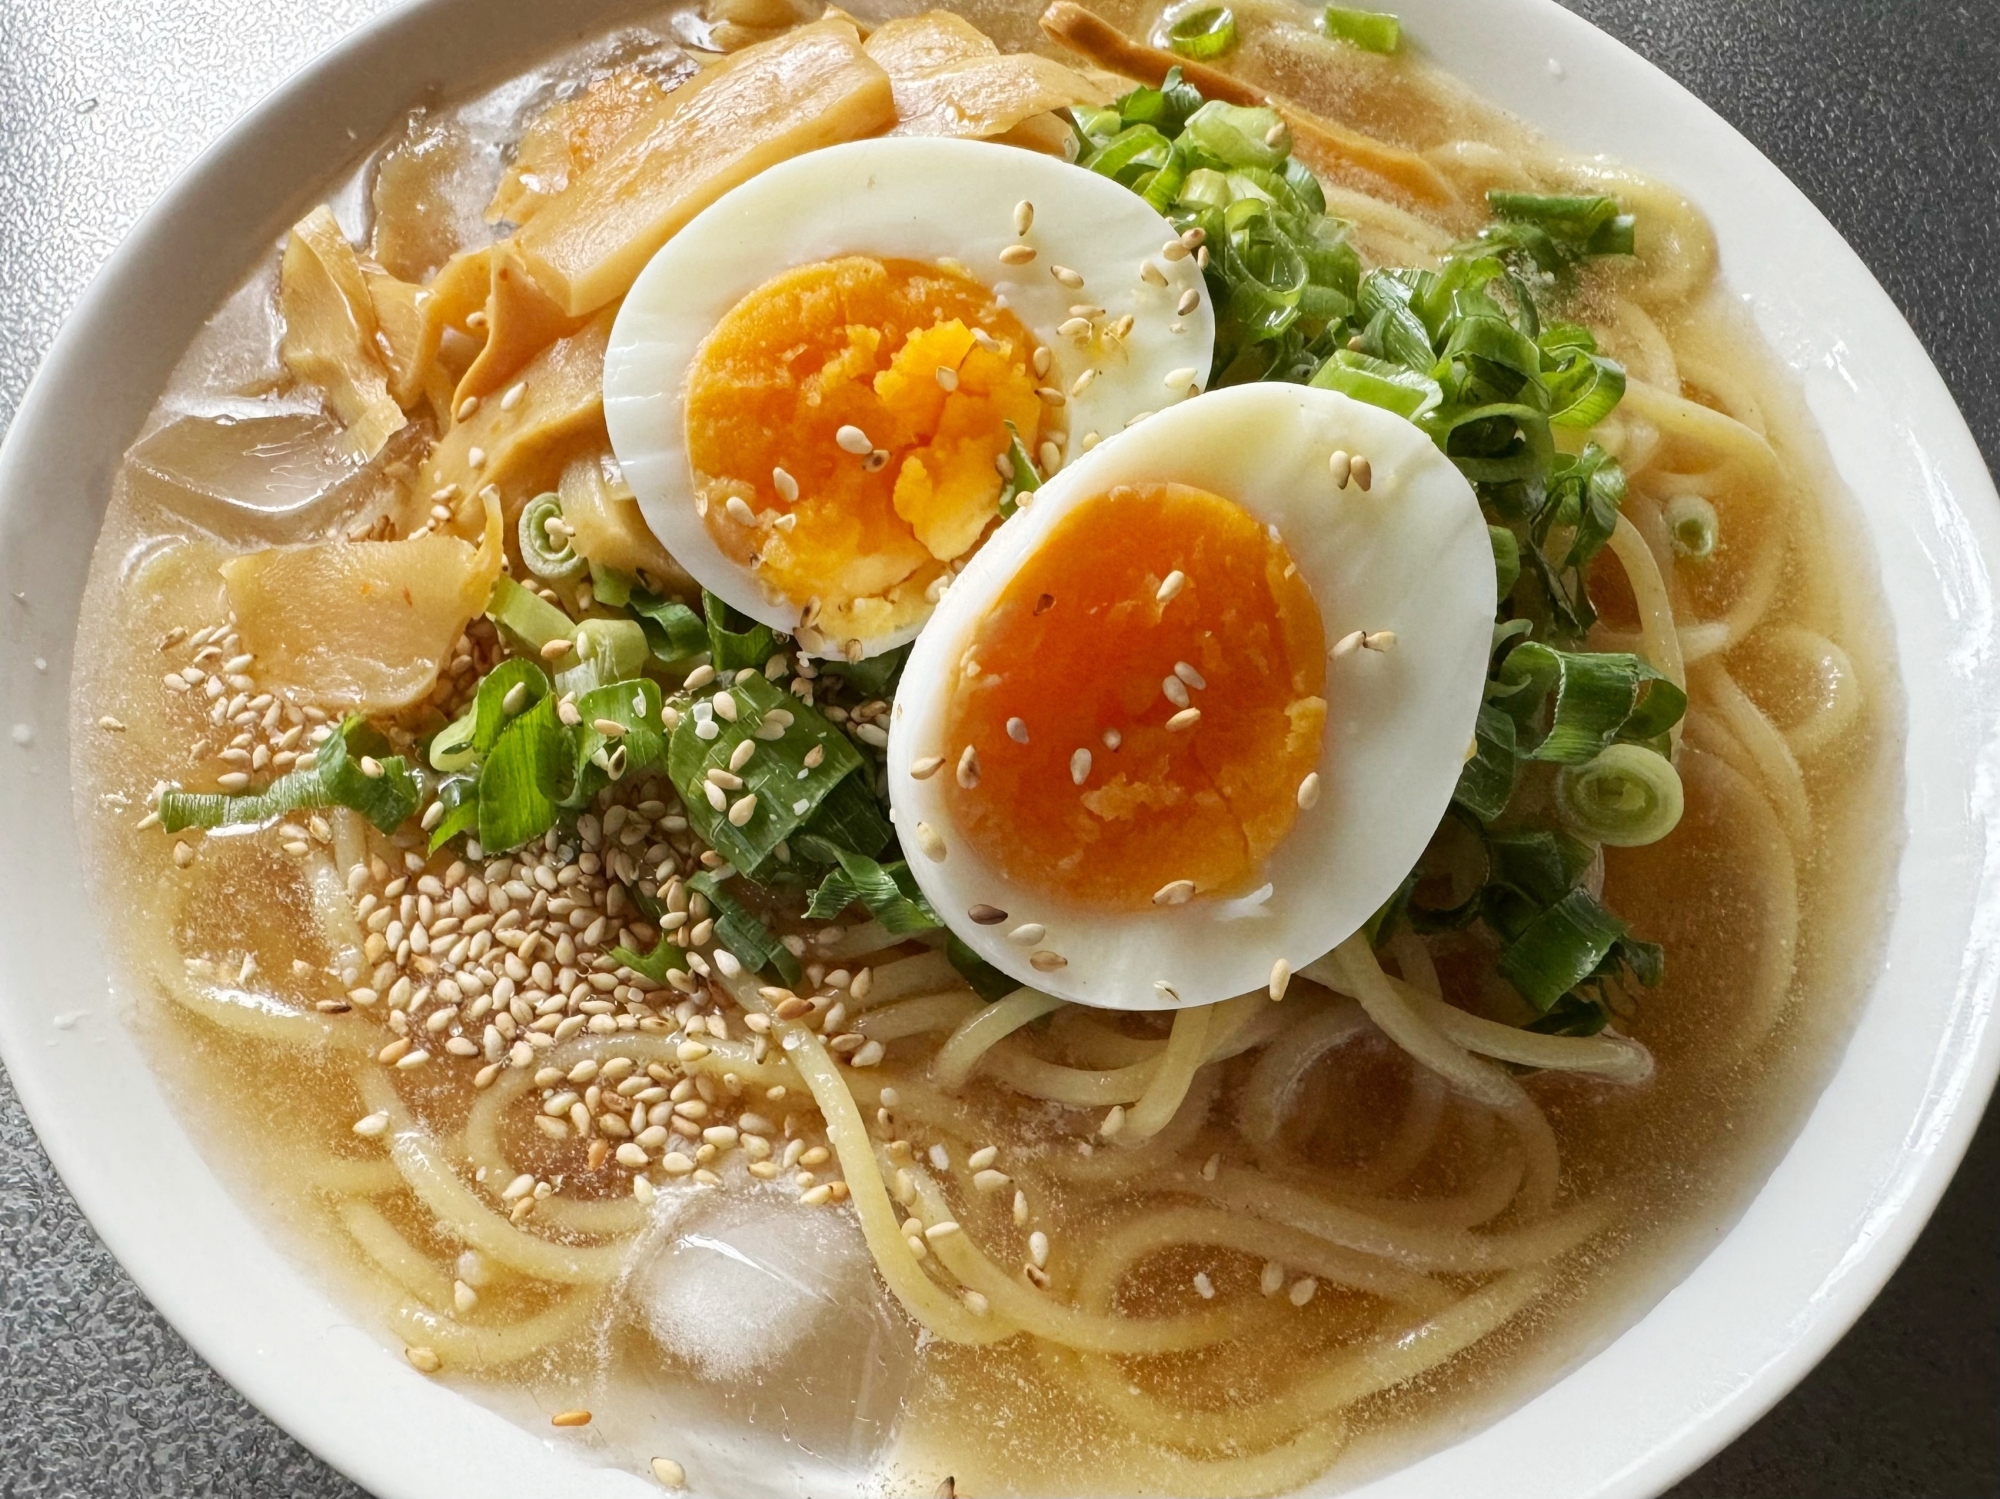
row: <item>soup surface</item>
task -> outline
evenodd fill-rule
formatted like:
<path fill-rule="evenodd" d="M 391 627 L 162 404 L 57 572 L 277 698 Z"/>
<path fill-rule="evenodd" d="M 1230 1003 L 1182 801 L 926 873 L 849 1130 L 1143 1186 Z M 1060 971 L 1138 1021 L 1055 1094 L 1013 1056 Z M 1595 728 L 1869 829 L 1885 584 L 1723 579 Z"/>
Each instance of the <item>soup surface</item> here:
<path fill-rule="evenodd" d="M 415 1367 L 597 1462 L 709 1493 L 1275 1493 L 1349 1485 L 1494 1419 L 1633 1322 L 1731 1222 L 1792 1135 L 1844 1035 L 1883 913 L 1900 708 L 1843 496 L 1792 382 L 1726 294 L 1708 226 L 1673 189 L 1543 142 L 1361 21 L 1247 0 L 1221 25 L 1139 7 L 968 5 L 960 16 L 807 15 L 798 0 L 715 0 L 588 42 L 477 98 L 418 108 L 216 310 L 117 473 L 86 601 L 74 696 L 78 819 L 141 1027 L 191 1123 L 308 1264 Z M 1423 861 L 1368 930 L 1274 967 L 1269 990 L 1148 1014 L 1067 1005 L 980 962 L 948 928 L 1007 917 L 930 907 L 882 805 L 899 693 L 956 690 L 955 718 L 1030 752 L 935 763 L 985 856 L 1118 913 L 1243 894 L 1269 850 L 1312 819 L 1319 716 L 1339 712 L 1343 662 L 1396 641 L 1325 631 L 1278 533 L 1172 474 L 1085 511 L 988 619 L 981 648 L 1082 676 L 897 683 L 902 652 L 863 653 L 867 622 L 920 620 L 1005 514 L 1095 447 L 1070 349 L 1119 350 L 1113 315 L 1077 297 L 1074 332 L 1049 338 L 957 258 L 818 247 L 731 310 L 685 387 L 689 500 L 730 565 L 765 572 L 788 628 L 735 615 L 647 527 L 606 433 L 602 373 L 626 288 L 704 203 L 783 157 L 892 130 L 1042 153 L 1145 192 L 1217 310 L 1213 366 L 1181 387 L 1308 379 L 1428 422 L 1494 529 L 1501 621 L 1468 779 L 1508 736 L 1498 795 L 1464 779 Z M 1277 637 L 1290 676 L 1216 682 L 1244 737 L 1206 762 L 1157 729 L 1148 764 L 1092 798 L 1122 744 L 1091 656 L 1163 649 L 1167 719 L 1210 690 L 1196 646 Z M 1114 608 L 1128 571 L 1165 603 L 1179 534 L 1207 538 L 1243 575 L 1165 646 Z M 1506 666 L 1527 639 L 1627 696 L 1567 763 L 1540 737 L 1590 694 Z M 1178 22 L 1186 75 L 1240 139 L 1219 148 L 1157 75 Z M 1529 961 L 1559 911 L 1598 935 L 1576 971 L 1546 982 Z M 1101 590 L 1089 638 L 1039 633 L 1040 598 Z M 1511 391 L 1446 436 L 1434 396 L 1505 378 Z M 1204 804 L 1197 791 L 1280 762 L 1283 795 Z M 1508 372 L 1476 317 L 1527 337 L 1533 372 Z M 1112 801 L 1158 793 L 1166 820 L 1112 823 Z M 1058 724 L 1092 754 L 1028 741 L 1025 719 Z M 1341 493 L 1369 488 L 1365 455 L 1338 454 Z"/>

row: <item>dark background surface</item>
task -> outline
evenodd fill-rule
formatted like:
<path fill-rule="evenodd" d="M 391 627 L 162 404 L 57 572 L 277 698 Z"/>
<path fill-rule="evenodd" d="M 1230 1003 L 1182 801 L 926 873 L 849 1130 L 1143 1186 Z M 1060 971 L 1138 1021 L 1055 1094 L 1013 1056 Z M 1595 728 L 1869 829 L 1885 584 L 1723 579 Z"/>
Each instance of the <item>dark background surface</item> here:
<path fill-rule="evenodd" d="M 2000 196 L 2000 0 L 1566 0 L 1570 7 L 1659 64 L 1743 131 L 1819 205 L 1895 297 L 1951 385 L 1990 467 L 2000 468 L 2000 283 L 1990 254 Z M 28 375 L 95 266 L 169 176 L 265 87 L 383 3 L 379 0 L 298 0 L 287 6 L 184 0 L 156 11 L 127 0 L 0 0 L 0 424 L 13 414 Z M 169 1329 L 99 1243 L 54 1175 L 0 1071 L 0 1499 L 198 1495 L 226 1499 L 364 1499 L 250 1407 Z M 1739 1441 L 1671 1492 L 1678 1499 L 1984 1499 L 2000 1490 L 2000 1130 L 1990 1110 L 1962 1170 L 1908 1260 L 1861 1322 L 1809 1378 Z M 106 143 L 123 101 L 131 137 Z M 65 221 L 49 209 L 81 196 L 85 207 Z M 98 174 L 79 195 L 77 174 Z"/>

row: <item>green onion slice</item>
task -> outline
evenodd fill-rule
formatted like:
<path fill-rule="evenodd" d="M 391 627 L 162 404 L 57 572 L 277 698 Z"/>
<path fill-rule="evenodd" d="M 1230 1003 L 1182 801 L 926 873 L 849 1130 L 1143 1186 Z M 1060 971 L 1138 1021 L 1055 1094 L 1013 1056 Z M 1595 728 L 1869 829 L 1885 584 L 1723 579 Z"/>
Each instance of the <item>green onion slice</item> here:
<path fill-rule="evenodd" d="M 909 936 L 938 928 L 942 923 L 920 889 L 906 862 L 898 860 L 885 865 L 810 832 L 793 841 L 795 852 L 819 862 L 835 865 L 813 894 L 805 916 L 808 920 L 829 921 L 858 901 L 893 935 Z"/>
<path fill-rule="evenodd" d="M 1167 31 L 1167 42 L 1173 52 L 1190 59 L 1207 59 L 1221 56 L 1233 48 L 1237 39 L 1236 21 L 1231 10 L 1225 6 L 1198 10 L 1183 16 L 1172 24 Z"/>
<path fill-rule="evenodd" d="M 518 528 L 519 547 L 524 563 L 535 576 L 552 581 L 572 578 L 584 573 L 587 563 L 574 549 L 563 514 L 560 497 L 555 492 L 545 492 L 530 500 L 521 513 Z"/>
<path fill-rule="evenodd" d="M 703 871 L 689 878 L 688 886 L 706 896 L 714 912 L 716 944 L 733 954 L 752 971 L 775 971 L 787 985 L 797 985 L 804 975 L 798 959 L 770 929 L 723 887 L 724 871 Z"/>
<path fill-rule="evenodd" d="M 1670 760 L 1650 748 L 1630 743 L 1612 744 L 1583 766 L 1564 766 L 1555 783 L 1556 806 L 1566 823 L 1581 836 L 1611 846 L 1634 847 L 1655 843 L 1673 830 L 1683 813 L 1683 786 Z"/>
<path fill-rule="evenodd" d="M 1400 22 L 1395 15 L 1329 5 L 1322 14 L 1322 25 L 1327 35 L 1335 39 L 1345 41 L 1368 51 L 1385 55 L 1397 53 L 1401 44 Z"/>
<path fill-rule="evenodd" d="M 1718 539 L 1718 517 L 1711 503 L 1699 495 L 1685 494 L 1671 499 L 1665 508 L 1665 518 L 1675 551 L 1680 555 L 1695 560 L 1705 559 L 1713 553 Z"/>
<path fill-rule="evenodd" d="M 318 747 L 312 768 L 288 773 L 261 790 L 236 794 L 165 791 L 159 801 L 160 826 L 170 834 L 189 828 L 249 827 L 269 822 L 289 812 L 339 805 L 358 811 L 384 833 L 394 832 L 417 809 L 422 785 L 402 757 L 391 754 L 387 739 L 358 715 L 350 717 Z M 375 762 L 380 774 L 370 775 L 362 767 L 364 758 Z"/>

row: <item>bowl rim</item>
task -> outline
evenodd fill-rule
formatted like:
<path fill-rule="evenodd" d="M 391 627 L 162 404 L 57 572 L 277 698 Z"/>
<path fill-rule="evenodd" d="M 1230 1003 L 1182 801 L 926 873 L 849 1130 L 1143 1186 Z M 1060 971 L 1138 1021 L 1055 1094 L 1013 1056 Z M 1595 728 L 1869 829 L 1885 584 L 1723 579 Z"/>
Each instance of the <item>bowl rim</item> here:
<path fill-rule="evenodd" d="M 2000 556 L 2000 499 L 1952 398 L 1898 310 L 1830 224 L 1750 143 L 1663 72 L 1550 0 L 1405 0 L 1405 30 L 1466 83 L 1559 140 L 1584 140 L 1685 189 L 1714 220 L 1730 280 L 1798 375 L 1851 489 L 1878 480 L 1911 486 L 1926 504 L 1866 505 L 1909 703 L 1904 822 L 1887 947 L 1850 1041 L 1779 1165 L 1699 1264 L 1611 1343 L 1496 1420 L 1358 1491 L 1383 1499 L 1458 1489 L 1525 1498 L 1644 1499 L 1696 1467 L 1768 1409 L 1837 1341 L 1897 1267 L 1950 1179 L 2000 1070 L 2000 1030 L 1990 1022 L 2000 979 L 2000 672 L 1990 571 Z M 67 317 L 0 444 L 0 555 L 17 635 L 44 640 L 50 671 L 29 673 L 22 650 L 0 664 L 31 737 L 0 761 L 0 840 L 64 853 L 53 860 L 0 860 L 0 927 L 25 957 L 0 985 L 0 1056 L 53 1164 L 109 1249 L 192 1346 L 259 1409 L 356 1482 L 393 1499 L 472 1488 L 494 1495 L 606 1494 L 625 1481 L 401 1366 L 377 1332 L 332 1303 L 209 1172 L 143 1060 L 120 1126 L 95 1117 L 79 1085 L 112 1059 L 127 1069 L 140 1057 L 105 967 L 82 883 L 69 797 L 66 688 L 78 593 L 115 462 L 194 329 L 308 198 L 433 80 L 454 97 L 539 54 L 657 8 L 631 0 L 574 0 L 557 14 L 534 0 L 409 0 L 369 20 L 283 82 L 204 150 L 128 233 Z M 81 491 L 82 553 L 68 541 L 79 521 L 41 522 L 32 495 Z M 1875 458 L 1826 415 L 1877 399 Z M 1789 284 L 1766 267 L 1772 238 L 1790 235 L 1812 253 Z M 58 1015 L 48 997 L 66 992 L 84 1008 Z M 1921 577 L 1939 596 L 1898 591 Z"/>

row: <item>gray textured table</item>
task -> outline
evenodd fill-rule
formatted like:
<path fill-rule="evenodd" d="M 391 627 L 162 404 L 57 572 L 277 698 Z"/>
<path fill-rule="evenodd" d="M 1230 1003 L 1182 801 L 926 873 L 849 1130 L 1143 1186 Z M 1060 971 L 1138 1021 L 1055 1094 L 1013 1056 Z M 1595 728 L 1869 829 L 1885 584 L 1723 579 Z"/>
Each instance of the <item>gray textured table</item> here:
<path fill-rule="evenodd" d="M 1665 67 L 1742 129 L 1819 204 L 1885 283 L 1941 366 L 1992 466 L 2000 469 L 2000 366 L 1989 345 L 2000 324 L 1992 222 L 2000 191 L 2000 6 L 1993 0 L 1568 0 L 1574 8 Z M 134 217 L 235 114 L 386 0 L 172 0 L 0 0 L 0 429 L 65 313 Z M 0 1071 L 0 1499 L 175 1495 L 361 1499 L 360 1493 L 256 1413 L 168 1328 L 98 1242 L 55 1177 Z M 1885 1294 L 1816 1373 L 1741 1440 L 1673 1492 L 1681 1499 L 1975 1499 L 2000 1493 L 2000 1213 L 2000 1129 L 1991 1113 L 1942 1208 Z"/>

